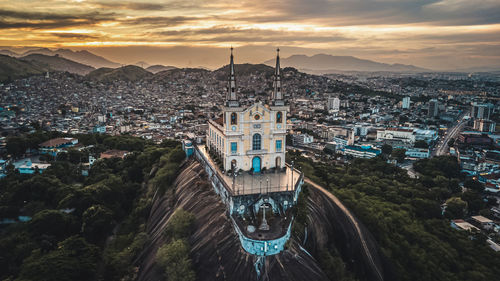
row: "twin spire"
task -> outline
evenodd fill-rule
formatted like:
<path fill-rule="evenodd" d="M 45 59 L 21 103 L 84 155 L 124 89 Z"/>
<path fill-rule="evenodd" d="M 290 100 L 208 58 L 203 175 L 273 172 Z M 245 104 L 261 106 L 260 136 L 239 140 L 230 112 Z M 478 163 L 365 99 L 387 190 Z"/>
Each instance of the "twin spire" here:
<path fill-rule="evenodd" d="M 284 105 L 283 96 L 282 97 L 281 86 L 281 71 L 280 66 L 279 47 L 277 50 L 277 54 L 275 72 L 273 86 L 273 91 L 271 99 L 272 99 L 273 105 L 277 105 L 279 106 Z"/>
<path fill-rule="evenodd" d="M 229 106 L 233 106 L 238 107 L 239 103 L 237 99 L 236 90 L 236 84 L 234 66 L 233 51 L 233 47 L 231 47 L 230 64 L 230 71 L 229 78 L 228 93 L 226 98 L 228 107 Z"/>
<path fill-rule="evenodd" d="M 233 51 L 233 47 L 231 47 L 230 61 L 229 70 L 228 92 L 226 98 L 227 106 L 231 106 L 238 107 L 239 105 L 236 93 L 236 85 L 234 65 Z M 272 104 L 279 106 L 284 105 L 283 96 L 281 90 L 281 74 L 279 52 L 279 47 L 277 51 L 276 65 L 275 70 L 273 86 L 273 92 L 271 96 Z"/>

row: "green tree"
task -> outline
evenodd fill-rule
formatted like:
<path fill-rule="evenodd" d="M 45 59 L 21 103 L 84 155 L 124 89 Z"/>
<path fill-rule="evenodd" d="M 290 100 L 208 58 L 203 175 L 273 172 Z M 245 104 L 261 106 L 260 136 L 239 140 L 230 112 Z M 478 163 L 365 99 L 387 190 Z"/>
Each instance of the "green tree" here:
<path fill-rule="evenodd" d="M 79 281 L 96 280 L 97 263 L 99 258 L 99 249 L 95 246 L 86 242 L 83 238 L 77 236 L 73 236 L 60 243 L 56 249 L 46 254 L 42 254 L 39 250 L 35 251 L 22 264 L 20 276 L 20 280 L 40 280 L 63 281 L 72 280 Z"/>
<path fill-rule="evenodd" d="M 407 150 L 398 148 L 399 149 L 394 149 L 391 154 L 392 157 L 396 159 L 399 163 L 403 162 L 406 156 L 406 151 Z"/>
<path fill-rule="evenodd" d="M 484 206 L 485 208 L 485 203 L 482 198 L 481 194 L 477 191 L 473 190 L 467 190 L 462 194 L 461 199 L 466 202 L 467 202 L 467 205 L 469 213 L 475 213 L 477 214 Z"/>
<path fill-rule="evenodd" d="M 383 146 L 382 144 L 381 150 L 384 155 L 391 155 L 392 151 L 393 151 L 393 147 L 392 146 L 388 144 L 384 144 Z"/>
<path fill-rule="evenodd" d="M 195 273 L 192 268 L 192 264 L 189 258 L 189 246 L 186 240 L 179 239 L 178 240 L 174 240 L 170 243 L 163 246 L 158 250 L 156 258 L 158 264 L 164 269 L 167 280 L 172 281 L 194 281 L 196 277 Z"/>
<path fill-rule="evenodd" d="M 100 205 L 93 205 L 86 210 L 83 214 L 82 219 L 82 231 L 88 240 L 94 242 L 98 242 L 104 240 L 112 229 L 113 227 L 113 212 L 104 206 Z"/>
<path fill-rule="evenodd" d="M 193 230 L 193 226 L 195 218 L 195 216 L 191 213 L 182 209 L 177 209 L 171 217 L 167 226 L 166 231 L 166 235 L 171 238 L 176 239 L 187 238 Z"/>
<path fill-rule="evenodd" d="M 464 187 L 470 190 L 480 192 L 484 191 L 485 187 L 483 186 L 485 185 L 480 182 L 472 179 L 473 178 L 469 178 L 464 181 Z"/>
<path fill-rule="evenodd" d="M 14 157 L 18 157 L 22 155 L 27 151 L 28 145 L 25 138 L 19 137 L 11 137 L 7 139 L 6 147 L 7 153 L 13 155 Z"/>
<path fill-rule="evenodd" d="M 40 237 L 43 235 L 47 235 L 54 236 L 58 240 L 72 235 L 78 233 L 78 226 L 73 216 L 63 213 L 57 210 L 44 210 L 37 213 L 29 223 L 29 227 L 30 231 L 34 237 Z"/>
<path fill-rule="evenodd" d="M 460 198 L 458 197 L 452 197 L 446 201 L 446 206 L 445 215 L 449 218 L 451 219 L 462 218 L 466 215 L 465 214 L 467 207 L 467 203 Z"/>

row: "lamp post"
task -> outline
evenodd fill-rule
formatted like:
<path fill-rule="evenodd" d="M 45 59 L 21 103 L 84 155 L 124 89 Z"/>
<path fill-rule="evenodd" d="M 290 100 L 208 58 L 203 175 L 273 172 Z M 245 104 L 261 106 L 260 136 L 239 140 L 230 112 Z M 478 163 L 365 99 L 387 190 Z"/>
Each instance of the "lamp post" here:
<path fill-rule="evenodd" d="M 233 191 L 235 190 L 235 186 L 236 172 L 236 164 L 235 166 L 234 164 L 232 173 L 233 175 L 233 188 L 232 186 Z M 238 195 L 239 193 L 239 188 L 237 193 Z"/>

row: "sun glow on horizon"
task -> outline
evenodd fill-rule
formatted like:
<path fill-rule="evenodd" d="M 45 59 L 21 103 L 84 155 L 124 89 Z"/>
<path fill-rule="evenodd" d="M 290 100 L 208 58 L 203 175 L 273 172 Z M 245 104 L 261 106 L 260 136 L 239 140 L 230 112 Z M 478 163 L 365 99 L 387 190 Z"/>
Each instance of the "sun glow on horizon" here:
<path fill-rule="evenodd" d="M 310 3 L 305 1 L 286 2 L 281 0 L 271 2 L 262 0 L 231 2 L 223 0 L 182 2 L 153 0 L 135 1 L 88 0 L 56 1 L 21 0 L 14 3 L 0 3 L 0 45 L 6 46 L 69 47 L 182 46 L 219 48 L 230 45 L 239 47 L 250 46 L 259 46 L 263 47 L 279 45 L 283 47 L 304 49 L 307 53 L 316 52 L 339 53 L 373 58 L 380 57 L 387 60 L 412 59 L 411 63 L 422 62 L 429 65 L 438 64 L 433 57 L 448 57 L 451 63 L 458 54 L 464 58 L 474 58 L 477 62 L 500 63 L 500 18 L 490 11 L 500 8 L 500 3 L 496 4 L 490 1 L 484 1 L 474 4 L 464 1 L 451 1 L 445 0 L 432 4 L 403 3 L 399 5 L 389 5 L 391 0 L 381 0 L 376 3 L 366 0 L 366 6 L 352 4 L 348 1 L 342 1 Z"/>

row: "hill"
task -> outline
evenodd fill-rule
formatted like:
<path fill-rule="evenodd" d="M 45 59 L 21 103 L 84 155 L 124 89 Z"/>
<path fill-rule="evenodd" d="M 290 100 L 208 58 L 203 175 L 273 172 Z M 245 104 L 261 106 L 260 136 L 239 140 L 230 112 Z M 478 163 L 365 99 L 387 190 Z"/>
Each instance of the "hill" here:
<path fill-rule="evenodd" d="M 41 49 L 36 49 L 25 52 L 22 56 L 26 56 L 32 54 L 41 54 L 51 56 L 58 55 L 67 59 L 83 64 L 91 66 L 95 68 L 100 68 L 104 67 L 115 68 L 122 66 L 119 64 L 108 60 L 103 57 L 99 56 L 85 50 L 78 51 L 74 51 L 67 49 L 63 49 L 51 50 L 47 48 L 39 48 Z"/>
<path fill-rule="evenodd" d="M 150 72 L 155 74 L 159 72 L 174 69 L 176 69 L 176 67 L 172 66 L 157 65 L 153 65 L 146 68 L 146 70 Z"/>
<path fill-rule="evenodd" d="M 14 57 L 18 57 L 19 55 L 19 54 L 9 50 L 5 49 L 1 50 L 0 49 L 0 54 L 9 56 Z"/>
<path fill-rule="evenodd" d="M 272 76 L 274 72 L 274 68 L 270 66 L 263 64 L 252 64 L 247 63 L 243 64 L 235 64 L 235 71 L 238 76 L 247 76 L 252 74 L 263 73 L 265 74 L 266 78 L 268 78 Z M 213 71 L 216 76 L 218 80 L 223 80 L 227 79 L 229 71 L 229 65 L 225 65 L 225 66 Z"/>
<path fill-rule="evenodd" d="M 314 56 L 298 55 L 293 55 L 287 58 L 281 58 L 281 67 L 293 67 L 306 72 L 317 74 L 323 74 L 327 73 L 351 71 L 372 72 L 384 71 L 393 72 L 424 72 L 429 70 L 410 65 L 398 64 L 391 64 L 381 63 L 369 60 L 361 59 L 351 56 L 335 56 L 323 54 L 312 55 Z M 274 66 L 275 62 L 275 58 L 270 60 L 266 61 L 263 64 Z"/>
<path fill-rule="evenodd" d="M 24 61 L 16 59 L 16 58 L 4 55 L 0 55 L 0 82 L 5 82 L 27 77 L 34 75 L 42 74 L 48 70 L 48 68 L 40 65 L 36 65 L 28 61 Z"/>
<path fill-rule="evenodd" d="M 95 69 L 93 67 L 75 62 L 62 57 L 57 55 L 53 56 L 49 56 L 40 54 L 31 54 L 19 59 L 23 61 L 28 61 L 36 65 L 52 70 L 61 71 L 65 71 L 82 75 L 85 75 Z"/>
<path fill-rule="evenodd" d="M 153 74 L 147 71 L 140 67 L 132 65 L 121 67 L 116 69 L 108 68 L 100 68 L 89 73 L 87 76 L 89 79 L 104 82 L 108 82 L 118 80 L 123 80 L 133 82 L 135 82 L 148 77 L 152 76 Z"/>

